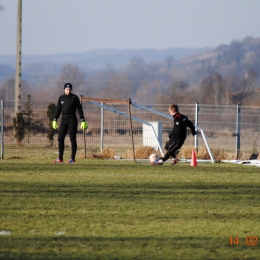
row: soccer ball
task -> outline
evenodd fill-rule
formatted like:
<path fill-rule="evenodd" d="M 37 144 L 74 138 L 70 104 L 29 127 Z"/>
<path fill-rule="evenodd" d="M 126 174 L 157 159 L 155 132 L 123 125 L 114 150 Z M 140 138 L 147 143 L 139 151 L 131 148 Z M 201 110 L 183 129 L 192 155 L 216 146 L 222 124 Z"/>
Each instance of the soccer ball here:
<path fill-rule="evenodd" d="M 158 155 L 159 154 L 154 154 L 156 153 L 152 154 L 149 156 L 150 164 L 152 165 L 156 165 L 156 164 L 159 160 L 160 159 Z"/>

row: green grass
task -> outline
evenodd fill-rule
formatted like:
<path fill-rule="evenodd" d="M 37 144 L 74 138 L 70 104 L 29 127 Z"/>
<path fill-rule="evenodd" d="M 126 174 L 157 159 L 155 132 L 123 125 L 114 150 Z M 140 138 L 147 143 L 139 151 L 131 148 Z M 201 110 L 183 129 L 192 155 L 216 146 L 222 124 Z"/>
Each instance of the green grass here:
<path fill-rule="evenodd" d="M 0 259 L 229 259 L 260 259 L 260 241 L 257 241 L 258 246 L 246 245 L 244 238 L 256 236 L 260 238 L 260 173 L 258 167 L 226 164 L 200 164 L 196 167 L 190 167 L 189 164 L 181 163 L 173 166 L 169 164 L 153 167 L 146 163 L 135 163 L 131 161 L 83 160 L 78 159 L 76 165 L 53 165 L 47 157 L 41 160 L 29 159 L 6 160 L 0 161 L 0 231 L 10 231 L 12 235 L 0 235 Z M 229 236 L 239 237 L 241 244 L 230 246 Z"/>

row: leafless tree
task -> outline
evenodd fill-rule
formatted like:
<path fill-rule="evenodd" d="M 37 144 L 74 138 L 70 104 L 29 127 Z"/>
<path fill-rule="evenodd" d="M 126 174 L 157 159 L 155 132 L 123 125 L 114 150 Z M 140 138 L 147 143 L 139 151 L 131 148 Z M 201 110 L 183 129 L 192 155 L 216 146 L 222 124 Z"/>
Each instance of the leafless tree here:
<path fill-rule="evenodd" d="M 131 98 L 133 94 L 132 84 L 131 83 L 125 75 L 126 74 L 122 73 L 115 76 L 113 76 L 109 79 L 108 80 L 107 84 L 103 85 L 103 87 L 100 87 L 99 94 L 101 98 L 115 99 L 126 100 L 129 98 Z"/>
<path fill-rule="evenodd" d="M 254 98 L 253 92 L 257 91 L 257 82 L 258 74 L 253 68 L 249 68 L 251 69 L 246 70 L 243 77 L 241 78 L 237 78 L 236 82 L 237 83 L 232 85 L 236 85 L 235 91 L 232 92 L 231 96 L 231 100 L 236 104 L 250 105 L 251 104 L 251 100 L 255 99 Z"/>
<path fill-rule="evenodd" d="M 199 102 L 201 103 L 212 104 L 226 104 L 227 102 L 228 94 L 227 90 L 226 85 L 220 74 L 216 73 L 214 73 L 202 81 L 200 88 L 200 98 Z"/>
<path fill-rule="evenodd" d="M 163 94 L 164 99 L 163 102 L 172 103 L 173 103 L 174 100 L 177 103 L 182 103 L 185 97 L 188 92 L 189 84 L 184 81 L 175 79 L 171 81 L 171 82 L 164 90 L 164 96 Z"/>
<path fill-rule="evenodd" d="M 167 58 L 165 60 L 165 64 L 168 69 L 172 68 L 174 61 L 175 63 L 175 58 L 172 56 L 167 56 Z"/>
<path fill-rule="evenodd" d="M 248 91 L 256 90 L 256 80 L 258 77 L 258 73 L 252 68 L 250 68 L 250 69 L 246 71 L 244 75 L 247 92 Z"/>
<path fill-rule="evenodd" d="M 86 77 L 86 73 L 78 66 L 73 64 L 65 64 L 62 68 L 59 75 L 58 74 L 57 85 L 59 89 L 60 89 L 64 84 L 68 82 L 72 84 L 73 88 L 73 91 L 75 91 L 75 88 L 77 92 L 80 91 L 80 88 L 84 83 Z"/>

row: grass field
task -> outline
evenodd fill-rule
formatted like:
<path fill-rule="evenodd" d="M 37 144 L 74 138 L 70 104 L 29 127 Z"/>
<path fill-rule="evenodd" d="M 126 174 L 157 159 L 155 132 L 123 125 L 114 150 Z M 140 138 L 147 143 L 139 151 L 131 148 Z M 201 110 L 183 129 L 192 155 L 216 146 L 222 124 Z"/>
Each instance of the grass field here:
<path fill-rule="evenodd" d="M 195 168 L 183 163 L 172 166 L 168 164 L 152 167 L 147 162 L 141 163 L 119 160 L 78 160 L 76 165 L 53 165 L 50 158 L 40 159 L 25 159 L 4 160 L 0 161 L 0 259 L 195 259 L 260 259 L 260 189 L 260 169 L 254 166 L 202 163 Z"/>

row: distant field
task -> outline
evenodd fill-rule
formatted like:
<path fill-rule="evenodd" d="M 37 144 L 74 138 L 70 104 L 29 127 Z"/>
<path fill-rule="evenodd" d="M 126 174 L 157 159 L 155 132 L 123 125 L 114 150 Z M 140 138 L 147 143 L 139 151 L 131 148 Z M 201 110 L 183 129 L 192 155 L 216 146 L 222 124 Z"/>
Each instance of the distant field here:
<path fill-rule="evenodd" d="M 36 159 L 17 159 L 0 161 L 0 259 L 151 259 L 259 259 L 260 251 L 260 169 L 254 166 L 202 163 L 193 168 L 184 162 L 176 165 L 151 166 L 146 162 L 142 163 L 120 160 L 78 160 L 76 165 L 55 165 L 50 163 L 52 159 L 46 157 Z"/>

